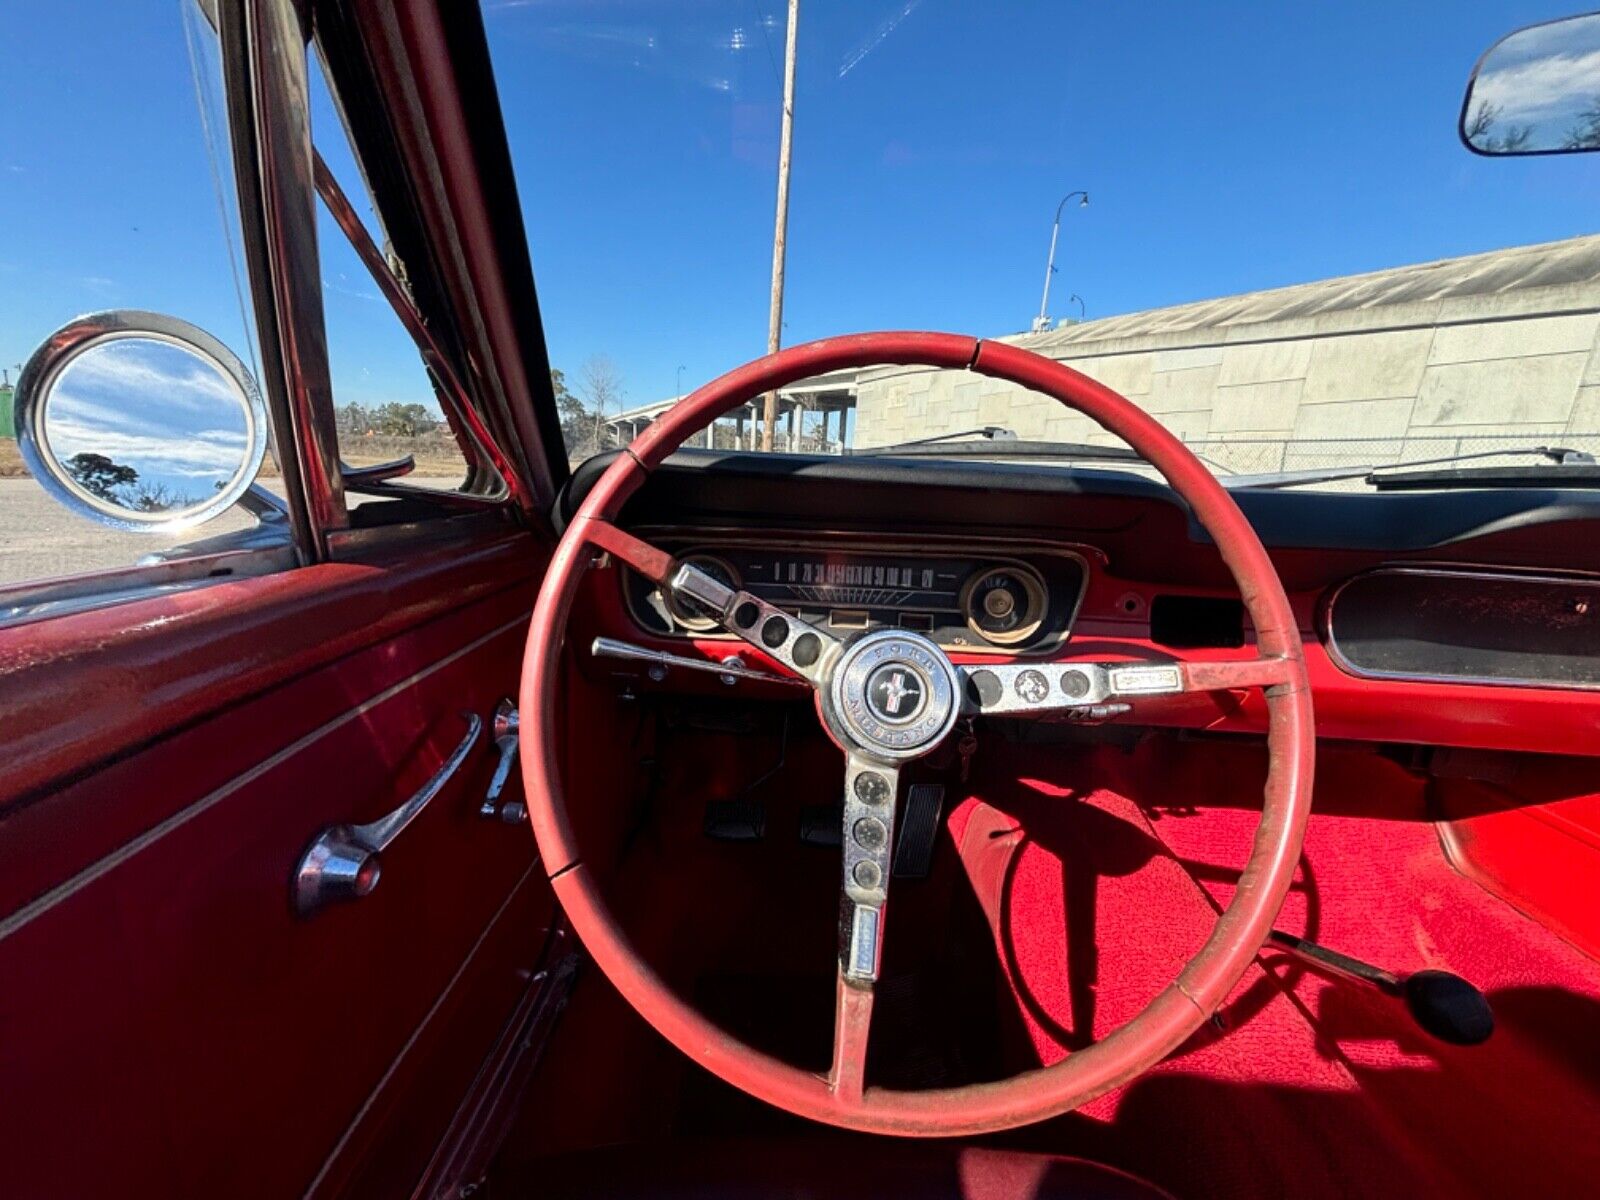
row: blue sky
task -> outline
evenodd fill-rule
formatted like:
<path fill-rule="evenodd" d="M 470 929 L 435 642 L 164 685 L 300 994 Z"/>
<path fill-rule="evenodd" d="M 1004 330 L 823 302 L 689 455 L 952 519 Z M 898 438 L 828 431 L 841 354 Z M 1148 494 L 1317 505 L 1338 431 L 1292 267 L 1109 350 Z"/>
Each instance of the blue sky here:
<path fill-rule="evenodd" d="M 1082 294 L 1090 317 L 1591 232 L 1600 227 L 1600 162 L 1593 158 L 1487 161 L 1466 153 L 1454 133 L 1463 87 L 1476 56 L 1511 27 L 1571 12 L 1537 3 L 1194 4 L 965 3 L 954 0 L 802 3 L 785 341 L 873 327 L 933 327 L 988 335 L 1025 329 L 1038 306 L 1052 213 L 1064 192 L 1088 188 L 1092 206 L 1066 212 L 1051 309 L 1066 317 L 1071 292 Z M 675 6 L 654 3 L 490 0 L 485 7 L 553 358 L 570 369 L 600 351 L 621 363 L 633 403 L 672 393 L 679 363 L 688 385 L 765 350 L 784 5 L 747 0 Z"/>
<path fill-rule="evenodd" d="M 972 4 L 953 0 L 805 0 L 802 13 L 785 341 L 873 327 L 932 327 L 992 335 L 1024 329 L 1037 308 L 1051 215 L 1063 192 L 1087 187 L 1093 204 L 1065 215 L 1051 312 L 1065 317 L 1073 291 L 1096 316 L 1595 231 L 1600 210 L 1600 161 L 1593 157 L 1490 161 L 1468 155 L 1453 135 L 1462 86 L 1476 56 L 1506 30 L 1571 11 L 1532 3 L 1279 5 Z M 784 8 L 771 0 L 714 0 L 678 5 L 627 0 L 489 0 L 485 9 L 553 360 L 575 377 L 590 355 L 607 354 L 620 366 L 629 403 L 650 401 L 708 378 L 764 351 Z M 155 308 L 203 325 L 249 360 L 177 0 L 135 4 L 12 0 L 3 11 L 6 102 L 0 106 L 0 365 L 12 370 L 48 331 L 80 312 L 107 307 Z M 350 255 L 324 226 L 334 386 L 340 400 L 424 399 L 427 386 L 406 341 Z M 319 139 L 350 187 L 346 158 L 319 102 Z"/>
<path fill-rule="evenodd" d="M 17 366 L 50 331 L 82 312 L 121 307 L 164 311 L 204 326 L 246 358 L 246 342 L 203 137 L 178 3 L 97 3 L 86 5 L 14 0 L 0 10 L 0 45 L 5 45 L 4 101 L 0 103 L 0 364 L 15 382 Z"/>

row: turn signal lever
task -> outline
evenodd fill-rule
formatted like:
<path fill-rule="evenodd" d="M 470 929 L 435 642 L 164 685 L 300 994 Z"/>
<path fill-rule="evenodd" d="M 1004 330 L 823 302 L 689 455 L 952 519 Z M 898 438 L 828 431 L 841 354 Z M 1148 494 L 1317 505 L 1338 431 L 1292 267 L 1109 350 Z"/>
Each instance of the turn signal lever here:
<path fill-rule="evenodd" d="M 804 679 L 777 675 L 747 667 L 740 657 L 731 655 L 718 662 L 670 653 L 606 637 L 596 637 L 590 646 L 592 656 L 645 665 L 649 679 L 658 683 L 666 679 L 671 669 L 717 674 L 725 684 L 731 685 L 740 680 L 804 687 L 809 686 Z"/>
<path fill-rule="evenodd" d="M 1481 1044 L 1493 1033 L 1494 1025 L 1493 1013 L 1483 992 L 1462 977 L 1446 971 L 1429 969 L 1402 976 L 1344 955 L 1315 943 L 1274 929 L 1268 936 L 1266 945 L 1290 955 L 1320 973 L 1370 988 L 1403 1001 L 1414 1021 L 1426 1032 L 1444 1042 L 1462 1046 Z"/>

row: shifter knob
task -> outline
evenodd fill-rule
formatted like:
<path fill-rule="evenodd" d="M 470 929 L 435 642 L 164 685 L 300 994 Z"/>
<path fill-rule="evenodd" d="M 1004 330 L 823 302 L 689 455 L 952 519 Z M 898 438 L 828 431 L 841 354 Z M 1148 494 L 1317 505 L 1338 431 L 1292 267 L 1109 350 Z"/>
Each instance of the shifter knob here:
<path fill-rule="evenodd" d="M 1450 972 L 1428 969 L 1404 977 L 1402 983 L 1404 1000 L 1411 1015 L 1422 1028 L 1440 1040 L 1453 1044 L 1468 1046 L 1483 1043 L 1494 1031 L 1493 1013 L 1485 996 L 1478 988 L 1463 978 Z"/>
<path fill-rule="evenodd" d="M 1467 1046 L 1481 1044 L 1494 1032 L 1493 1013 L 1484 994 L 1466 979 L 1445 970 L 1427 969 L 1408 975 L 1401 975 L 1348 956 L 1311 941 L 1275 929 L 1268 934 L 1267 945 L 1293 956 L 1320 973 L 1373 989 L 1403 1001 L 1411 1017 L 1425 1032 L 1447 1043 Z"/>

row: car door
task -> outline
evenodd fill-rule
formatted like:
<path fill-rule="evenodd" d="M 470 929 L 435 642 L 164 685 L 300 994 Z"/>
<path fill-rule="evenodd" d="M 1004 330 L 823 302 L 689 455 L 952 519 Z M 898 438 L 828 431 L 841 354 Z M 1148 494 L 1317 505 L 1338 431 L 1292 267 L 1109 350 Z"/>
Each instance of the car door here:
<path fill-rule="evenodd" d="M 403 1108 L 419 1097 L 460 1098 L 532 976 L 551 908 L 526 829 L 478 815 L 494 765 L 489 727 L 497 701 L 511 693 L 539 559 L 522 535 L 463 534 L 420 550 L 409 546 L 356 564 L 327 564 L 0 631 L 7 685 L 27 692 L 8 703 L 9 765 L 0 834 L 0 1030 L 3 1037 L 0 1166 L 7 1196 L 126 1194 L 300 1195 L 325 1172 L 356 1174 L 378 1128 L 368 1113 Z M 329 826 L 372 822 L 396 810 L 453 762 L 436 795 L 382 854 L 381 877 L 369 896 L 297 913 L 291 886 L 304 851 Z M 442 1135 L 452 1100 L 423 1125 Z"/>
<path fill-rule="evenodd" d="M 520 805 L 520 774 L 499 772 L 510 749 L 503 702 L 515 696 L 521 645 L 549 546 L 537 517 L 551 484 L 547 451 L 505 433 L 538 422 L 488 411 L 492 370 L 454 398 L 436 443 L 469 448 L 462 475 L 426 488 L 393 481 L 399 467 L 352 467 L 327 361 L 339 334 L 323 313 L 307 118 L 311 104 L 303 11 L 285 0 L 216 4 L 199 36 L 217 36 L 262 376 L 273 418 L 283 534 L 269 546 L 200 540 L 163 551 L 160 563 L 12 587 L 0 607 L 0 720 L 7 756 L 0 782 L 0 1195 L 392 1195 L 416 1187 L 484 1090 L 550 979 L 540 968 L 555 910 Z M 423 348 L 434 384 L 449 376 L 462 348 L 437 331 Z M 406 301 L 426 293 L 425 264 L 413 260 L 414 288 L 389 315 L 425 323 Z M 432 311 L 430 329 L 449 331 L 451 315 Z M 361 870 L 338 872 L 353 843 Z M 419 247 L 421 223 L 395 239 Z"/>

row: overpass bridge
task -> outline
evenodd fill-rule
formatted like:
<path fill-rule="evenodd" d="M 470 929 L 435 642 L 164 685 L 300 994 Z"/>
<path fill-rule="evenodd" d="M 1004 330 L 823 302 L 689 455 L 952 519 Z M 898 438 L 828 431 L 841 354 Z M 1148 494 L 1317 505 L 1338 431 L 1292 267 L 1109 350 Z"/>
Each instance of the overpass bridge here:
<path fill-rule="evenodd" d="M 780 389 L 774 441 L 775 450 L 815 453 L 839 453 L 852 439 L 856 381 L 859 371 L 847 370 L 820 376 Z M 758 430 L 763 402 L 760 398 L 730 413 L 690 443 L 698 446 L 734 449 L 758 449 L 760 442 Z M 683 398 L 676 396 L 619 412 L 601 422 L 619 444 L 625 444 Z"/>

